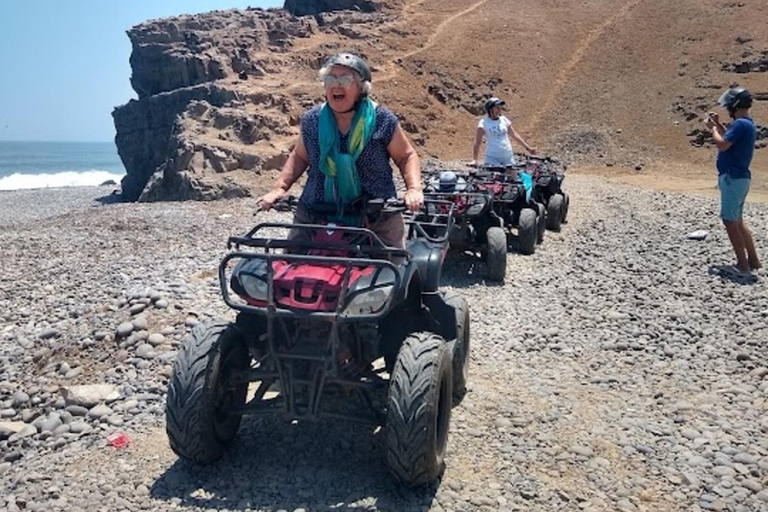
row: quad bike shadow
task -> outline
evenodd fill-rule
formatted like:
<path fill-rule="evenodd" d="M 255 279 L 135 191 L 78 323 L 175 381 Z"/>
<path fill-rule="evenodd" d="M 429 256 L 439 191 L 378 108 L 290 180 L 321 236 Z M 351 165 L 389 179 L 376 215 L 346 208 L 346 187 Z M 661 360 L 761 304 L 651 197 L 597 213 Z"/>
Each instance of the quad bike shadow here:
<path fill-rule="evenodd" d="M 442 293 L 439 287 L 452 219 L 452 210 L 440 215 L 423 211 L 407 215 L 403 201 L 370 200 L 355 206 L 366 221 L 362 227 L 319 221 L 313 224 L 260 223 L 243 236 L 229 237 L 228 252 L 219 265 L 219 281 L 224 302 L 238 312 L 235 320 L 198 325 L 185 340 L 175 363 L 166 401 L 166 430 L 171 449 L 186 463 L 177 463 L 152 488 L 156 496 L 168 496 L 180 479 L 210 475 L 211 489 L 174 498 L 186 500 L 212 496 L 237 484 L 249 500 L 262 499 L 263 492 L 247 489 L 269 480 L 268 490 L 281 489 L 280 500 L 297 495 L 305 502 L 317 498 L 316 493 L 289 490 L 298 477 L 289 472 L 300 466 L 302 479 L 313 481 L 321 493 L 359 479 L 352 489 L 381 489 L 385 497 L 398 486 L 429 488 L 442 476 L 452 407 L 462 401 L 466 389 L 469 355 L 469 310 L 466 300 L 455 293 Z M 406 248 L 387 247 L 368 225 L 387 215 L 405 215 Z M 242 429 L 254 431 L 233 454 L 231 448 L 244 416 L 257 417 Z M 298 207 L 294 198 L 282 204 L 290 210 Z M 339 213 L 314 210 L 313 218 Z M 291 230 L 287 237 L 275 236 L 275 230 Z M 360 425 L 353 431 L 338 420 Z M 187 462 L 198 469 L 187 470 Z M 353 444 L 361 450 L 348 451 Z"/>
<path fill-rule="evenodd" d="M 244 418 L 239 435 L 219 461 L 203 466 L 179 458 L 151 485 L 150 494 L 154 499 L 176 504 L 181 508 L 198 507 L 204 509 L 291 511 L 303 508 L 308 511 L 334 510 L 369 511 L 373 502 L 379 510 L 404 510 L 425 512 L 430 509 L 440 481 L 412 488 L 405 487 L 392 478 L 381 452 L 385 443 L 383 431 L 359 425 L 344 425 L 340 422 L 288 423 L 276 416 Z"/>
<path fill-rule="evenodd" d="M 489 288 L 504 287 L 505 285 L 504 281 L 490 279 L 486 260 L 485 262 L 475 251 L 460 251 L 452 250 L 446 257 L 444 264 L 444 270 L 445 274 L 442 280 L 443 285 L 457 289 L 469 288 L 476 285 L 482 285 Z M 510 243 L 508 235 L 508 247 L 511 247 Z"/>

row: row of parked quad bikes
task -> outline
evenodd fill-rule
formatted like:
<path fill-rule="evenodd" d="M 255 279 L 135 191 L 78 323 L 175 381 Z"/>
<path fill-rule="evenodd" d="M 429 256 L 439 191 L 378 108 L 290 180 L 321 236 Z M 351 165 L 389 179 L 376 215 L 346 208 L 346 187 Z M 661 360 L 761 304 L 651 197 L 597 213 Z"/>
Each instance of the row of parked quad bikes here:
<path fill-rule="evenodd" d="M 460 403 L 467 389 L 470 342 L 469 308 L 463 296 L 439 291 L 442 266 L 450 246 L 479 253 L 485 258 L 489 277 L 502 280 L 506 267 L 507 231 L 516 227 L 519 251 L 532 254 L 547 226 L 557 231 L 567 215 L 569 198 L 562 190 L 563 174 L 554 160 L 528 158 L 521 167 L 425 174 L 425 204 L 418 213 L 407 212 L 403 201 L 361 200 L 351 207 L 371 224 L 390 214 L 405 215 L 407 240 L 405 250 L 385 246 L 370 229 L 327 224 L 297 225 L 275 222 L 261 222 L 243 236 L 229 237 L 228 252 L 218 268 L 223 301 L 237 312 L 236 321 L 201 324 L 188 336 L 176 360 L 167 395 L 166 426 L 171 448 L 182 458 L 201 464 L 218 459 L 237 433 L 243 415 L 280 415 L 289 421 L 347 420 L 382 429 L 388 467 L 398 480 L 410 486 L 431 483 L 442 474 L 452 407 Z M 529 195 L 519 172 L 529 170 L 536 185 Z M 296 208 L 292 197 L 275 206 L 288 210 Z M 333 215 L 335 211 L 315 210 L 315 216 Z M 306 235 L 288 238 L 289 228 Z M 256 430 L 274 422 L 253 424 Z"/>

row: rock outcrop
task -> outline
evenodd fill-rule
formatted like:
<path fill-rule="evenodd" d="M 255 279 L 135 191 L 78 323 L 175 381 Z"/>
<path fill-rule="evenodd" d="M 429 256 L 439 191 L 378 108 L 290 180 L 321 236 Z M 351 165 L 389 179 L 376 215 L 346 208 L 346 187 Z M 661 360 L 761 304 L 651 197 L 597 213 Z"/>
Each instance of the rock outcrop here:
<path fill-rule="evenodd" d="M 133 46 L 130 62 L 133 70 L 131 84 L 139 97 L 113 111 L 118 151 L 127 171 L 122 183 L 123 198 L 131 201 L 176 200 L 193 199 L 202 200 L 249 195 L 251 188 L 249 181 L 263 171 L 281 166 L 297 134 L 300 112 L 316 101 L 300 88 L 285 88 L 293 78 L 308 83 L 327 51 L 312 49 L 303 52 L 293 51 L 300 42 L 322 31 L 338 35 L 344 14 L 335 13 L 319 20 L 325 27 L 321 29 L 315 16 L 295 16 L 285 10 L 246 9 L 185 16 L 145 22 L 127 31 Z M 365 10 L 370 2 L 357 2 L 363 7 L 348 15 L 355 18 L 351 24 L 360 23 L 360 9 Z M 335 10 L 341 5 L 354 2 L 330 2 L 314 7 Z"/>
<path fill-rule="evenodd" d="M 322 13 L 343 10 L 356 10 L 369 13 L 375 11 L 379 8 L 379 4 L 370 0 L 285 0 L 284 9 L 297 16 L 313 15 L 317 15 Z"/>

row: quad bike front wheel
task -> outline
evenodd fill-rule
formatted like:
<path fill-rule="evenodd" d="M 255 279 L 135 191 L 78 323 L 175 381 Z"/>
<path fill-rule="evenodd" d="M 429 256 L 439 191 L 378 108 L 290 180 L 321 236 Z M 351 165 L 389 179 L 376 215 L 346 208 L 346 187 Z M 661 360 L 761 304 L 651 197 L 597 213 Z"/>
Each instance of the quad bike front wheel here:
<path fill-rule="evenodd" d="M 548 206 L 547 227 L 550 231 L 559 232 L 561 229 L 561 224 L 564 218 L 564 196 L 559 194 L 554 194 L 549 200 Z"/>
<path fill-rule="evenodd" d="M 470 351 L 470 318 L 469 307 L 467 301 L 463 296 L 453 293 L 444 294 L 443 300 L 450 306 L 454 308 L 456 319 L 456 329 L 457 337 L 452 361 L 453 387 L 453 406 L 459 405 L 463 399 L 467 391 L 467 385 L 469 373 Z"/>
<path fill-rule="evenodd" d="M 503 281 L 506 275 L 507 257 L 507 238 L 504 229 L 495 226 L 488 229 L 486 233 L 486 270 L 487 278 L 494 281 Z"/>
<path fill-rule="evenodd" d="M 168 389 L 166 408 L 166 429 L 171 448 L 180 457 L 198 463 L 207 463 L 217 459 L 222 455 L 225 447 L 235 436 L 240 425 L 242 415 L 224 410 L 246 404 L 247 383 L 229 385 L 229 376 L 234 369 L 247 369 L 250 361 L 245 342 L 234 325 L 224 322 L 197 325 L 185 341 L 176 360 Z"/>
<path fill-rule="evenodd" d="M 534 209 L 525 207 L 521 210 L 519 219 L 518 230 L 518 243 L 519 251 L 525 255 L 532 255 L 535 251 L 538 231 L 537 219 L 538 221 L 538 211 Z"/>
<path fill-rule="evenodd" d="M 539 244 L 543 243 L 546 230 L 546 224 L 547 214 L 545 206 L 541 203 L 536 203 L 538 211 L 537 224 L 537 243 Z"/>
<path fill-rule="evenodd" d="M 444 460 L 450 421 L 452 398 L 452 360 L 446 341 L 436 333 L 418 332 L 408 336 L 401 347 L 391 376 L 387 410 L 386 458 L 389 467 L 396 479 L 409 486 L 414 486 L 431 483 L 439 477 L 445 466 Z"/>

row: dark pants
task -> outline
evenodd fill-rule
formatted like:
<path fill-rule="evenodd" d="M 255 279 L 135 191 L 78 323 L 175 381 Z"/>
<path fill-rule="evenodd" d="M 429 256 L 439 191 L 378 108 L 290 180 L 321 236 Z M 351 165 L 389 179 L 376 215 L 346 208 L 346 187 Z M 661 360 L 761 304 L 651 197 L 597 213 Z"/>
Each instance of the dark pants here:
<path fill-rule="evenodd" d="M 402 214 L 398 213 L 390 215 L 367 226 L 367 228 L 374 232 L 386 246 L 401 249 L 405 249 L 405 225 Z M 296 224 L 320 224 L 325 223 L 314 217 L 303 207 L 299 206 L 296 211 L 293 222 Z M 309 240 L 310 235 L 310 231 L 298 229 L 291 229 L 288 236 L 292 240 L 300 239 Z"/>

